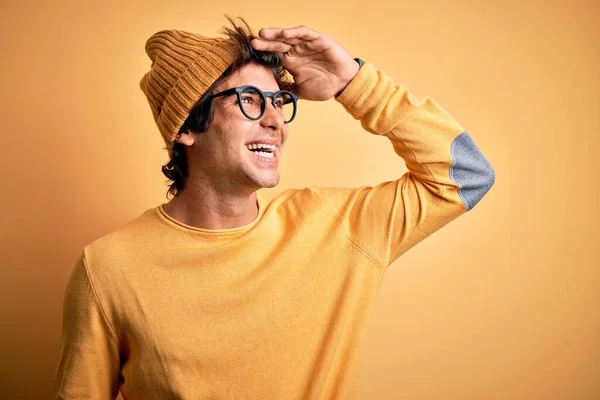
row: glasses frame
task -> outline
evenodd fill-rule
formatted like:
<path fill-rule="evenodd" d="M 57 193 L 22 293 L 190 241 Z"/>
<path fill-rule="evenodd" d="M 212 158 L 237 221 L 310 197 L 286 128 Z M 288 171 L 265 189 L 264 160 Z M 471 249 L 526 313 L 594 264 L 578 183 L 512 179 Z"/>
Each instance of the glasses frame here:
<path fill-rule="evenodd" d="M 236 94 L 239 108 L 245 117 L 251 120 L 258 120 L 263 117 L 266 111 L 267 102 L 267 98 L 271 99 L 271 103 L 275 109 L 275 99 L 281 94 L 289 94 L 292 100 L 284 103 L 285 104 L 294 103 L 293 113 L 289 120 L 283 122 L 287 124 L 291 123 L 295 118 L 297 111 L 297 106 L 298 96 L 295 94 L 287 90 L 282 90 L 275 92 L 264 92 L 252 85 L 245 85 L 231 88 L 210 96 L 209 101 L 217 97 L 226 96 Z M 251 117 L 244 111 L 241 96 L 246 89 L 253 89 L 261 95 L 263 100 L 260 115 L 257 117 Z"/>

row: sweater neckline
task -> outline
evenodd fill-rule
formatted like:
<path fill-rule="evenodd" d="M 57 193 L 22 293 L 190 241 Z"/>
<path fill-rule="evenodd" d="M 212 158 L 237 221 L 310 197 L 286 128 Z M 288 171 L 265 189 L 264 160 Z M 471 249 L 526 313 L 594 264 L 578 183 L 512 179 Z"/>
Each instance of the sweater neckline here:
<path fill-rule="evenodd" d="M 207 237 L 223 237 L 238 236 L 247 232 L 255 226 L 261 218 L 264 213 L 265 205 L 265 199 L 260 191 L 257 191 L 257 197 L 258 213 L 255 219 L 248 224 L 239 227 L 215 230 L 197 227 L 190 225 L 188 225 L 168 215 L 164 209 L 164 203 L 155 208 L 156 214 L 162 222 L 177 230 L 187 233 Z"/>

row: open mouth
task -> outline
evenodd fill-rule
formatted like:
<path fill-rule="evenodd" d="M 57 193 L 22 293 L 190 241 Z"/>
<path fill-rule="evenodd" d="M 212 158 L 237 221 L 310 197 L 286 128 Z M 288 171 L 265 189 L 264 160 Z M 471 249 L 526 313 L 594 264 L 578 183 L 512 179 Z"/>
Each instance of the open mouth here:
<path fill-rule="evenodd" d="M 253 143 L 247 145 L 248 150 L 252 152 L 256 155 L 262 158 L 267 159 L 275 159 L 275 152 L 278 146 L 274 145 L 261 143 Z"/>

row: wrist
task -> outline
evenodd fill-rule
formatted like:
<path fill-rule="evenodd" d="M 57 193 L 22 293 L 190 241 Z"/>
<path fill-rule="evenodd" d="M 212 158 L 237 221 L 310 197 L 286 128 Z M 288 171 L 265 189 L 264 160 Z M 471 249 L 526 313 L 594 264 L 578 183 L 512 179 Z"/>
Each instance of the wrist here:
<path fill-rule="evenodd" d="M 348 75 L 349 78 L 342 80 L 340 84 L 340 88 L 334 97 L 338 97 L 343 92 L 358 73 L 360 69 L 364 64 L 363 60 L 359 58 L 354 58 L 355 64 L 354 62 L 350 70 L 351 71 Z"/>

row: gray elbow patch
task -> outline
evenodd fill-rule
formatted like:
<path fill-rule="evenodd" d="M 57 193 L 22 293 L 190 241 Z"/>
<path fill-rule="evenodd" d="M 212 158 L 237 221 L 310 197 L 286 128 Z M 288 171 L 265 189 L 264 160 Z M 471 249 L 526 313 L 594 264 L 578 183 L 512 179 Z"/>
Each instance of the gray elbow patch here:
<path fill-rule="evenodd" d="M 450 179 L 457 184 L 459 188 L 458 193 L 467 211 L 473 208 L 489 190 L 495 182 L 495 174 L 493 168 L 483 155 L 467 132 L 465 131 L 454 139 L 451 145 L 452 164 L 450 168 Z"/>

